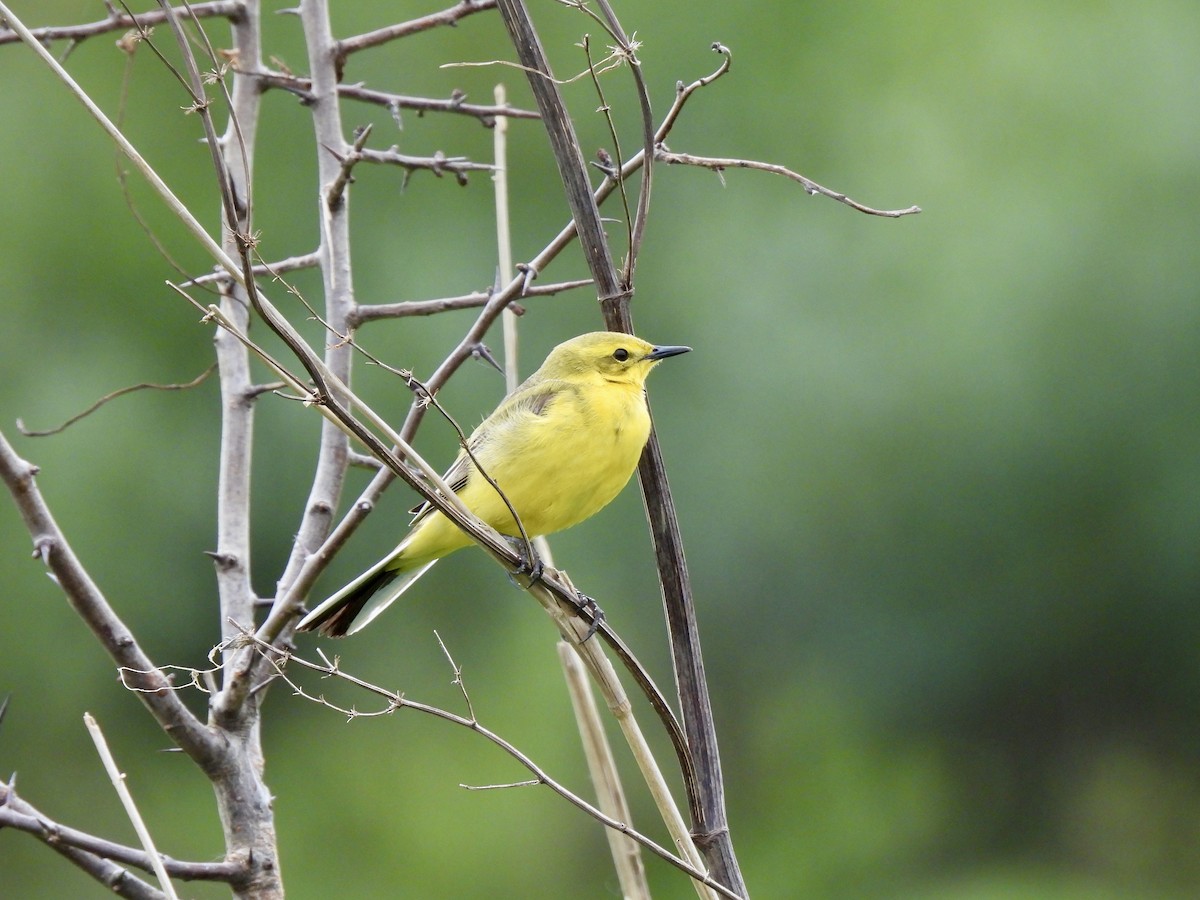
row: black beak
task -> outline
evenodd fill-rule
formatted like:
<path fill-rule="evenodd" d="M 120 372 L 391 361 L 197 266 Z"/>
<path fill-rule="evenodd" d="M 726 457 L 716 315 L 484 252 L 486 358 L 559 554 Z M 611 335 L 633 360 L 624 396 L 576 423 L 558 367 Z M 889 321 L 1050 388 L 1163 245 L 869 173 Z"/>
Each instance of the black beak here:
<path fill-rule="evenodd" d="M 646 355 L 645 359 L 650 360 L 658 360 L 688 352 L 692 349 L 686 346 L 656 346 Z"/>

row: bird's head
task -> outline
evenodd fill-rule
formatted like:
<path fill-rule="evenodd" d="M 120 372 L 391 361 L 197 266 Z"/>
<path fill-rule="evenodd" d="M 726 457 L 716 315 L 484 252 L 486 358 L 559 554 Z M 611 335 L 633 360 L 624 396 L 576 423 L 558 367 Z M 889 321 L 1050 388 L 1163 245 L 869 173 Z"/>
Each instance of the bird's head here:
<path fill-rule="evenodd" d="M 550 354 L 537 374 L 545 378 L 558 379 L 598 377 L 610 382 L 642 384 L 651 369 L 662 359 L 687 352 L 691 349 L 685 346 L 654 345 L 631 335 L 612 332 L 595 332 L 579 336 L 558 345 Z"/>

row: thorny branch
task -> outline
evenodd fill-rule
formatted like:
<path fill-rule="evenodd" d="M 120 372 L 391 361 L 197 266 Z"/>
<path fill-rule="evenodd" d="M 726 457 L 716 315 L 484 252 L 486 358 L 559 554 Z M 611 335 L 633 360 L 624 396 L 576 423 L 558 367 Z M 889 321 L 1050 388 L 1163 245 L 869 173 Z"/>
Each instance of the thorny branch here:
<path fill-rule="evenodd" d="M 460 670 L 446 651 L 455 675 L 455 682 L 466 699 L 468 715 L 463 716 L 439 707 L 409 699 L 402 693 L 389 690 L 343 671 L 338 658 L 317 663 L 261 640 L 246 629 L 242 629 L 243 640 L 258 652 L 278 679 L 286 683 L 296 696 L 325 707 L 345 716 L 349 720 L 384 716 L 406 709 L 432 716 L 478 734 L 510 756 L 534 776 L 533 781 L 521 784 L 544 785 L 556 794 L 604 825 L 625 834 L 662 859 L 731 900 L 739 900 L 739 895 L 716 882 L 706 874 L 625 823 L 615 820 L 562 785 L 515 745 L 479 722 L 472 709 Z M 287 673 L 288 665 L 297 665 L 326 677 L 336 678 L 383 699 L 384 706 L 376 710 L 361 710 L 336 704 L 321 694 L 312 694 Z"/>
<path fill-rule="evenodd" d="M 153 27 L 166 21 L 167 13 L 162 10 L 148 11 L 134 15 L 119 11 L 110 2 L 105 4 L 109 14 L 105 19 L 83 25 L 52 26 L 30 29 L 35 39 L 44 45 L 63 40 L 71 42 L 67 52 L 79 43 L 88 38 L 124 29 Z M 190 14 L 198 18 L 223 18 L 234 20 L 244 12 L 243 0 L 213 0 L 213 2 L 201 2 L 189 4 L 188 9 Z M 20 42 L 23 38 L 13 29 L 0 25 L 0 45 Z"/>
<path fill-rule="evenodd" d="M 339 77 L 350 54 L 440 26 L 455 26 L 465 16 L 495 8 L 497 0 L 461 0 L 458 4 L 445 10 L 405 22 L 393 25 L 360 35 L 338 41 L 336 47 L 334 61 Z"/>
<path fill-rule="evenodd" d="M 390 149 L 380 151 L 365 148 L 360 151 L 360 160 L 371 163 L 397 166 L 410 172 L 425 169 L 440 177 L 446 172 L 455 174 L 460 185 L 467 184 L 467 173 L 471 171 L 492 171 L 494 167 L 490 164 L 473 162 L 464 157 L 448 157 L 439 151 L 432 157 L 416 157 L 402 154 L 394 144 Z"/>
<path fill-rule="evenodd" d="M 492 289 L 453 297 L 421 301 L 404 301 L 386 304 L 358 305 L 349 320 L 352 328 L 364 323 L 378 319 L 429 315 L 446 311 L 484 306 L 496 294 Z M 530 285 L 521 292 L 523 298 L 548 296 L 591 285 L 591 278 L 541 285 Z M 507 308 L 518 314 L 524 313 L 524 308 L 512 301 Z"/>
<path fill-rule="evenodd" d="M 538 119 L 538 113 L 510 106 L 475 104 L 466 102 L 466 95 L 456 92 L 447 99 L 424 98 L 370 89 L 360 84 L 337 84 L 338 97 L 384 107 L 390 110 L 400 126 L 400 110 L 413 110 L 419 115 L 429 112 L 449 113 L 478 118 L 485 127 L 493 127 L 497 118 Z M 313 101 L 310 79 L 282 72 L 239 70 L 238 73 L 258 80 L 264 85 L 289 91 L 306 104 Z"/>
<path fill-rule="evenodd" d="M 273 279 L 281 281 L 280 275 L 294 271 L 312 268 L 319 264 L 319 255 L 316 251 L 272 262 L 261 262 L 253 266 L 251 270 L 253 276 L 269 276 Z M 215 283 L 229 284 L 233 281 L 230 275 L 221 268 L 212 272 L 192 278 L 182 284 L 183 288 L 194 285 L 199 286 Z"/>
<path fill-rule="evenodd" d="M 904 209 L 886 210 L 866 206 L 841 193 L 825 187 L 783 166 L 754 160 L 704 157 L 670 151 L 660 142 L 655 149 L 655 159 L 670 165 L 688 165 L 711 169 L 719 175 L 726 169 L 735 168 L 752 169 L 782 176 L 799 183 L 808 194 L 826 196 L 866 214 L 883 217 L 896 218 L 920 213 L 922 208 L 914 205 Z"/>

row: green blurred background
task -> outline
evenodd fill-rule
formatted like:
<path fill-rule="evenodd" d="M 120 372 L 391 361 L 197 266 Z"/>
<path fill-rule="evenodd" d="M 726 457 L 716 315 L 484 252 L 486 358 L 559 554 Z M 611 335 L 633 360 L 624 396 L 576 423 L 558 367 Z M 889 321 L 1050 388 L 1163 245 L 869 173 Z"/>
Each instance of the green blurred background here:
<path fill-rule="evenodd" d="M 659 168 L 634 310 L 642 336 L 697 349 L 656 372 L 650 388 L 689 554 L 725 766 L 732 836 L 754 896 L 944 900 L 1182 898 L 1200 895 L 1199 417 L 1200 7 L 1185 0 L 1117 4 L 781 3 L 752 5 L 625 2 L 617 10 L 637 39 L 658 117 L 676 85 L 715 69 L 714 39 L 734 50 L 733 72 L 694 97 L 668 143 L 677 151 L 778 161 L 874 207 L 923 206 L 918 218 L 869 218 L 766 174 Z M 137 382 L 186 382 L 211 361 L 210 331 L 163 283 L 174 275 L 133 220 L 120 193 L 109 142 L 26 49 L 0 47 L 0 156 L 5 174 L 0 276 L 0 426 L 42 470 L 40 485 L 83 561 L 157 662 L 199 666 L 218 637 L 212 571 L 218 387 L 124 397 L 56 438 L 21 439 L 13 423 L 51 427 L 108 391 Z M 414 714 L 354 722 L 274 690 L 264 729 L 286 884 L 293 897 L 611 897 L 619 893 L 600 827 L 541 790 L 466 792 L 458 786 L 522 779 L 516 765 L 471 734 Z M 0 692 L 13 696 L 0 736 L 0 773 L 50 817 L 127 843 L 136 842 L 80 722 L 85 709 L 98 717 L 162 850 L 179 859 L 219 858 L 223 846 L 208 784 L 156 729 L 37 563 L 9 502 L 0 511 Z M 463 668 L 477 714 L 574 789 L 589 793 L 547 621 L 481 554 L 468 551 L 439 567 L 376 627 L 336 647 L 345 669 L 427 702 L 460 708 L 434 628 Z M 496 269 L 491 188 L 486 176 L 469 184 L 359 167 L 353 198 L 355 283 L 361 302 L 433 298 L 487 287 Z M 666 685 L 670 680 L 656 581 L 636 488 L 600 516 L 553 541 L 557 558 Z M 441 62 L 512 58 L 495 13 L 353 57 L 345 77 L 384 90 L 488 102 L 499 78 L 516 104 L 532 104 L 520 75 L 502 68 L 439 69 Z M 318 417 L 294 403 L 267 396 L 258 404 L 253 568 L 256 589 L 271 594 L 307 496 Z M 257 224 L 268 259 L 314 248 L 316 185 L 310 119 L 292 97 L 267 96 L 258 154 Z M 143 50 L 129 82 L 128 134 L 213 230 L 218 211 L 207 156 L 173 79 Z M 516 257 L 530 259 L 566 221 L 552 164 L 537 124 L 517 123 L 510 134 Z M 492 135 L 471 119 L 407 114 L 399 132 L 386 110 L 349 104 L 346 127 L 374 122 L 373 146 L 490 159 Z M 0 833 L 5 898 L 100 897 L 107 894 L 27 835 Z M 359 338 L 388 361 L 427 375 L 474 317 L 466 312 L 367 326 Z M 531 300 L 521 324 L 525 373 L 559 340 L 601 324 L 590 295 Z M 318 586 L 327 592 L 394 544 L 413 496 L 397 487 Z M 67 65 L 110 114 L 118 109 L 124 61 L 108 35 L 80 45 Z M 581 70 L 580 36 L 597 26 L 553 2 L 533 6 L 560 74 Z M 440 397 L 469 426 L 500 399 L 500 378 L 473 364 Z M 437 4 L 335 3 L 334 28 L 345 36 L 437 9 Z M 135 178 L 134 203 L 185 268 L 208 264 Z M 266 50 L 299 73 L 307 67 L 297 18 L 266 14 Z M 14 2 L 30 26 L 102 19 L 99 2 Z M 590 85 L 565 88 L 586 152 L 610 144 Z M 409 400 L 392 379 L 360 369 L 360 388 L 396 421 Z M 629 149 L 638 142 L 627 75 L 605 80 Z M 429 420 L 417 444 L 438 464 L 454 453 L 450 430 Z M 650 860 L 657 896 L 693 897 L 685 878 Z M 630 771 L 636 825 L 663 839 Z M 550 281 L 584 272 L 574 250 L 544 275 Z M 185 884 L 184 896 L 222 897 L 224 890 Z M 319 281 L 304 273 L 297 284 L 319 302 Z"/>

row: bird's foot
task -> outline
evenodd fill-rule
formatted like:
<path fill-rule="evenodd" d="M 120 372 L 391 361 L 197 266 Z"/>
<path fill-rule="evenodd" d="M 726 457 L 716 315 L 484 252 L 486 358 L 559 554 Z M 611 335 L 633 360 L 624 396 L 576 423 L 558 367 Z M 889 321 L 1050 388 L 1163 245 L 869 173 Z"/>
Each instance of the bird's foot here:
<path fill-rule="evenodd" d="M 526 541 L 519 537 L 510 537 L 506 536 L 506 540 L 516 551 L 520 557 L 520 561 L 515 569 L 509 573 L 509 579 L 519 588 L 526 589 L 541 581 L 545 573 L 545 565 L 534 549 L 532 543 Z M 523 585 L 517 581 L 517 576 L 524 576 L 529 580 Z"/>
<path fill-rule="evenodd" d="M 590 616 L 591 620 L 587 632 L 580 643 L 585 643 L 594 636 L 606 618 L 604 613 L 595 599 L 581 592 L 576 589 L 576 599 L 580 611 Z"/>

